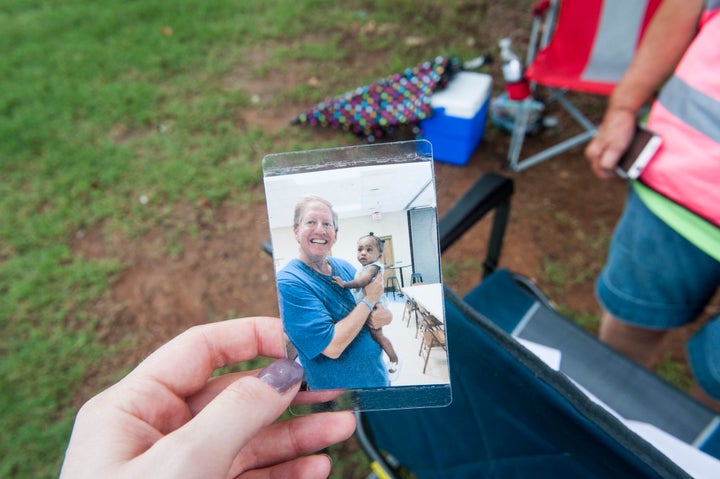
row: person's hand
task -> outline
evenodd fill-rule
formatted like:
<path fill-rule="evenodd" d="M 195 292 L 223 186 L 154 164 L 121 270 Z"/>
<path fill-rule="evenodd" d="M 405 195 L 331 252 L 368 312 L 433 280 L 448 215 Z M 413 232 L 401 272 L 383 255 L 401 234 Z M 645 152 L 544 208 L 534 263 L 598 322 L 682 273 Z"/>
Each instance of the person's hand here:
<path fill-rule="evenodd" d="M 98 477 L 131 478 L 144 477 L 161 478 L 193 477 L 214 478 L 327 477 L 330 471 L 330 459 L 323 455 L 303 456 L 348 438 L 353 432 L 356 423 L 351 412 L 313 414 L 279 422 L 274 422 L 296 396 L 302 376 L 302 367 L 287 359 L 277 360 L 262 370 L 229 374 L 208 379 L 217 368 L 260 356 L 283 357 L 284 344 L 281 320 L 273 318 L 246 318 L 194 327 L 157 350 L 121 381 L 88 401 L 79 411 L 60 474 L 61 478 L 94 478 Z M 310 393 L 301 393 L 295 402 L 311 401 Z"/>
<path fill-rule="evenodd" d="M 332 279 L 334 283 L 343 288 L 345 288 L 345 284 L 346 282 L 339 276 L 333 276 Z"/>
<path fill-rule="evenodd" d="M 382 273 L 378 273 L 372 281 L 365 286 L 363 290 L 365 298 L 373 304 L 375 304 L 379 301 L 382 296 L 384 292 L 384 278 Z"/>
<path fill-rule="evenodd" d="M 634 133 L 637 120 L 635 112 L 624 109 L 609 109 L 606 114 L 596 136 L 585 149 L 585 155 L 590 164 L 593 173 L 600 179 L 610 179 L 618 176 L 614 169 L 623 153 L 628 148 Z"/>
<path fill-rule="evenodd" d="M 381 304 L 377 304 L 370 315 L 368 319 L 368 326 L 373 329 L 378 329 L 388 325 L 392 320 L 393 317 L 391 312 Z"/>

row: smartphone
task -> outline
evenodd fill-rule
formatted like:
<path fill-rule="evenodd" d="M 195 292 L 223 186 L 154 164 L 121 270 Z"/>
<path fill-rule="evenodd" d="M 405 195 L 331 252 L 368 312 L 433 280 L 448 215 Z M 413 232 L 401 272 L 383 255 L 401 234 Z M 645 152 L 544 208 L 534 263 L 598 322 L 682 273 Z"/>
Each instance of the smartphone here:
<path fill-rule="evenodd" d="M 628 179 L 637 179 L 650 161 L 654 156 L 662 143 L 662 138 L 655 133 L 641 126 L 637 126 L 633 139 L 625 152 L 620 159 L 616 167 L 616 172 L 620 177 Z"/>

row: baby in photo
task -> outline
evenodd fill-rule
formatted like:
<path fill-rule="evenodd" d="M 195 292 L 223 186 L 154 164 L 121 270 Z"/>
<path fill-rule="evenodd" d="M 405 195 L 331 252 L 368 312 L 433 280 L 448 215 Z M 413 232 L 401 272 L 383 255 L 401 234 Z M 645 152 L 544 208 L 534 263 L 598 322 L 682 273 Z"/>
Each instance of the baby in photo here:
<path fill-rule="evenodd" d="M 363 288 L 369 284 L 377 275 L 384 273 L 384 264 L 380 261 L 383 251 L 383 240 L 376 236 L 371 231 L 369 234 L 360 238 L 357 244 L 357 258 L 362 267 L 356 274 L 352 281 L 345 281 L 338 276 L 333 276 L 333 281 L 341 287 L 352 289 L 353 294 L 357 302 L 363 301 L 364 297 Z M 388 375 L 391 380 L 397 378 L 399 371 L 399 359 L 391 342 L 383 333 L 382 328 L 373 329 L 368 326 L 372 337 L 382 348 L 387 355 L 390 361 L 388 368 Z M 385 301 L 383 297 L 380 302 Z"/>

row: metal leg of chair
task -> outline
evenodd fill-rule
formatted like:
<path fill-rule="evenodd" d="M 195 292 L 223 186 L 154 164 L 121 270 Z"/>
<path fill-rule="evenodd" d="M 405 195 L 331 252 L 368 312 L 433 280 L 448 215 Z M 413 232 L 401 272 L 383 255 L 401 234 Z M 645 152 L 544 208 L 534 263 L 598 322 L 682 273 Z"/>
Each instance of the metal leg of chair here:
<path fill-rule="evenodd" d="M 424 375 L 426 373 L 427 365 L 428 365 L 429 357 L 431 349 L 429 348 L 428 348 L 424 363 L 423 371 L 422 371 Z"/>
<path fill-rule="evenodd" d="M 372 461 L 371 466 L 376 476 L 385 479 L 397 479 L 395 472 L 384 456 L 377 448 L 374 441 L 370 436 L 369 431 L 367 430 L 361 413 L 355 410 L 356 422 L 357 426 L 356 431 L 356 436 L 363 449 Z"/>
<path fill-rule="evenodd" d="M 413 306 L 411 300 L 407 299 L 405 305 L 402 320 L 406 325 L 406 327 L 409 327 L 411 318 L 413 314 Z"/>
<path fill-rule="evenodd" d="M 509 198 L 507 198 L 497 205 L 494 213 L 492 226 L 485 259 L 483 266 L 483 278 L 485 278 L 497 268 L 501 252 L 510 210 L 510 203 Z"/>
<path fill-rule="evenodd" d="M 514 171 L 519 172 L 524 170 L 569 149 L 584 143 L 594 137 L 597 132 L 596 130 L 594 131 L 588 131 L 581 133 L 562 142 L 537 154 L 527 158 L 518 163 Z"/>
<path fill-rule="evenodd" d="M 512 135 L 508 155 L 508 165 L 510 170 L 515 171 L 519 171 L 519 161 L 520 155 L 527 130 L 528 121 L 530 115 L 533 98 L 529 97 L 528 99 L 522 102 L 518 109 L 513 127 Z"/>
<path fill-rule="evenodd" d="M 523 160 L 519 160 L 531 112 L 532 96 L 521 103 L 516 117 L 508 154 L 508 168 L 515 172 L 519 172 L 548 159 L 558 154 L 588 141 L 596 135 L 597 127 L 576 107 L 565 96 L 566 91 L 561 89 L 550 89 L 551 95 L 546 104 L 557 101 L 583 128 L 583 132 Z"/>
<path fill-rule="evenodd" d="M 427 326 L 424 319 L 424 314 L 422 311 L 418 311 L 419 318 L 416 323 L 417 327 L 415 334 L 416 340 L 420 335 L 420 349 L 418 355 L 420 355 L 425 344 L 425 338 L 424 334 L 427 330 Z"/>
<path fill-rule="evenodd" d="M 423 374 L 425 374 L 429 360 L 429 357 L 431 353 L 433 347 L 436 346 L 434 337 L 432 337 L 432 333 L 430 333 L 431 337 L 430 344 L 427 344 L 425 335 L 423 338 L 423 344 L 426 345 L 425 357 L 424 361 Z"/>
<path fill-rule="evenodd" d="M 590 132 L 596 132 L 597 128 L 595 124 L 590 121 L 578 108 L 563 95 L 558 97 L 557 100 L 570 115 L 583 127 L 585 131 Z"/>
<path fill-rule="evenodd" d="M 420 349 L 418 355 L 422 357 L 423 351 L 428 351 L 428 357 L 429 355 L 429 351 L 431 350 L 432 346 L 432 339 L 429 345 L 427 342 L 427 334 L 426 336 L 427 331 L 425 331 L 422 336 L 421 339 Z"/>

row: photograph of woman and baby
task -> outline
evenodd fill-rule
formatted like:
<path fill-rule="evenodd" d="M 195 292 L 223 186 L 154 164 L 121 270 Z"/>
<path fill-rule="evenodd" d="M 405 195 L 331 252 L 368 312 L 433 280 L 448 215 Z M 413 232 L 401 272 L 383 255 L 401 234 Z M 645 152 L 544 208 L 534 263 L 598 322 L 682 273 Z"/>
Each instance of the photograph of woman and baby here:
<path fill-rule="evenodd" d="M 329 203 L 318 197 L 309 197 L 302 200 L 296 208 L 294 231 L 300 250 L 300 254 L 277 273 L 279 299 L 286 332 L 296 350 L 305 369 L 308 385 L 315 389 L 331 389 L 337 387 L 338 378 L 355 388 L 385 387 L 390 385 L 389 372 L 381 357 L 380 343 L 374 339 L 374 333 L 382 336 L 382 327 L 390 323 L 393 315 L 381 303 L 384 290 L 383 275 L 375 273 L 363 286 L 362 299 L 358 301 L 351 290 L 360 283 L 355 282 L 356 270 L 348 261 L 330 256 L 330 252 L 337 239 L 337 217 L 333 214 Z M 384 343 L 390 344 L 386 337 Z"/>
<path fill-rule="evenodd" d="M 385 202 L 392 211 L 367 213 L 343 199 L 342 194 L 363 194 L 359 190 L 386 190 L 370 173 L 388 178 L 389 171 L 385 169 L 356 172 L 338 170 L 308 173 L 309 177 L 299 178 L 278 176 L 265 178 L 280 312 L 288 340 L 288 355 L 303 364 L 308 390 L 363 389 L 413 385 L 449 384 L 446 350 L 422 352 L 423 336 L 418 322 L 408 320 L 408 296 L 414 288 L 409 284 L 398 290 L 387 290 L 386 275 L 398 275 L 402 270 L 386 271 L 395 266 L 385 261 L 386 240 L 391 241 L 392 256 L 412 259 L 413 245 L 411 237 L 431 236 L 436 243 L 437 230 L 431 231 L 426 224 L 419 223 L 413 236 L 409 210 L 430 211 L 434 222 L 434 190 L 420 195 L 423 185 L 407 194 L 415 206 L 407 207 L 407 198 L 399 209 L 389 198 Z M 434 250 L 435 264 L 426 269 L 426 283 L 415 291 L 433 290 L 436 297 L 441 290 L 438 254 Z M 432 180 L 431 165 L 414 165 L 414 169 L 426 172 Z M 354 179 L 349 186 L 343 187 L 343 173 Z M 330 177 L 340 186 L 328 187 Z M 336 198 L 337 208 L 328 198 Z M 346 230 L 349 237 L 343 239 Z M 283 221 L 282 216 L 292 220 Z"/>

